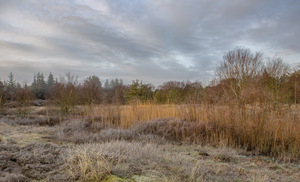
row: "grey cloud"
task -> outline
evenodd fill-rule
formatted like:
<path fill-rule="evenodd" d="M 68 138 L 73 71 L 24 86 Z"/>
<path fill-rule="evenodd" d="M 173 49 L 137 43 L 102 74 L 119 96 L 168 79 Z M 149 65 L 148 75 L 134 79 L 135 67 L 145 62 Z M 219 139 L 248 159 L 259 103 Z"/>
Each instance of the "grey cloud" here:
<path fill-rule="evenodd" d="M 27 74 L 32 72 L 28 79 L 32 77 L 33 72 L 45 70 L 46 73 L 51 71 L 55 74 L 62 74 L 66 71 L 71 71 L 81 77 L 86 77 L 91 74 L 98 74 L 102 79 L 119 77 L 129 82 L 134 79 L 138 78 L 156 85 L 168 80 L 207 79 L 214 76 L 213 71 L 222 59 L 222 55 L 227 51 L 238 46 L 250 47 L 258 51 L 267 52 L 269 55 L 290 50 L 289 55 L 285 57 L 287 62 L 294 62 L 300 52 L 299 40 L 300 16 L 298 9 L 300 2 L 295 0 L 282 1 L 278 0 L 273 1 L 267 0 L 240 1 L 196 0 L 177 1 L 169 0 L 112 0 L 90 1 L 76 1 L 62 0 L 54 2 L 49 0 L 11 1 L 0 0 L 0 30 L 11 37 L 0 37 L 0 54 L 4 55 L 0 60 L 0 77 L 6 77 L 3 71 L 9 69 L 14 72 Z M 35 24 L 41 22 L 52 28 L 50 32 L 33 33 L 36 27 L 27 27 L 26 31 L 22 29 L 22 20 L 31 21 L 32 18 Z M 17 26 L 14 22 L 7 21 L 16 16 L 14 12 L 19 12 L 21 25 Z M 28 37 L 28 39 L 20 40 L 16 39 L 13 35 Z M 28 66 L 28 60 L 32 60 L 33 67 Z"/>
<path fill-rule="evenodd" d="M 17 51 L 19 52 L 23 52 L 25 53 L 30 51 L 35 52 L 33 51 L 38 51 L 38 49 L 35 49 L 37 48 L 29 44 L 20 43 L 16 42 L 2 41 L 0 39 L 0 48 L 1 46 L 3 51 L 4 50 L 5 52 L 6 48 L 8 50 L 12 50 L 12 49 Z"/>

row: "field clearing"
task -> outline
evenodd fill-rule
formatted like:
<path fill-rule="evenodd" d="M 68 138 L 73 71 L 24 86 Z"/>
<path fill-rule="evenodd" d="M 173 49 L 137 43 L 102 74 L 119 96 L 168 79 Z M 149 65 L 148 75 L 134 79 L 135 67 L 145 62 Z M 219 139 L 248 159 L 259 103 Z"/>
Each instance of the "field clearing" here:
<path fill-rule="evenodd" d="M 24 118 L 17 117 L 12 115 L 2 116 L 0 122 L 1 155 L 5 158 L 1 164 L 1 178 L 10 181 L 16 179 L 20 181 L 122 181 L 300 181 L 299 154 L 299 142 L 300 132 L 298 107 L 282 107 L 280 112 L 258 106 L 249 106 L 244 108 L 196 104 L 174 105 L 158 105 L 150 103 L 143 104 L 137 103 L 125 106 L 111 105 L 97 105 L 92 107 L 76 106 L 69 115 L 64 115 L 59 112 L 59 108 L 54 106 L 31 107 L 31 113 Z M 7 112 L 13 113 L 14 108 Z M 26 160 L 31 158 L 35 160 Z"/>

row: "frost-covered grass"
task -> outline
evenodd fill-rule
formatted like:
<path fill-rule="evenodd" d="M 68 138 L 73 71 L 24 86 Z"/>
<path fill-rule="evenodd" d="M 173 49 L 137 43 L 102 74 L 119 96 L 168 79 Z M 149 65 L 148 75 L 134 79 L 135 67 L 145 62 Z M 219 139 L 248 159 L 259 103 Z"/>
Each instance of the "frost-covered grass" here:
<path fill-rule="evenodd" d="M 176 128 L 200 127 L 200 125 L 188 125 L 189 122 L 178 119 L 159 119 L 135 125 L 126 129 L 118 128 L 97 122 L 92 123 L 88 120 L 70 119 L 54 126 L 26 125 L 16 123 L 17 118 L 11 119 L 3 118 L 6 122 L 0 121 L 0 155 L 2 159 L 0 163 L 1 170 L 0 175 L 1 180 L 11 181 L 15 180 L 24 181 L 28 180 L 45 181 L 97 181 L 114 176 L 125 181 L 230 181 L 300 181 L 300 169 L 297 161 L 289 162 L 261 155 L 257 152 L 253 152 L 237 148 L 233 149 L 225 145 L 216 145 L 214 141 L 201 144 L 194 136 Z M 199 135 L 200 138 L 206 135 Z"/>

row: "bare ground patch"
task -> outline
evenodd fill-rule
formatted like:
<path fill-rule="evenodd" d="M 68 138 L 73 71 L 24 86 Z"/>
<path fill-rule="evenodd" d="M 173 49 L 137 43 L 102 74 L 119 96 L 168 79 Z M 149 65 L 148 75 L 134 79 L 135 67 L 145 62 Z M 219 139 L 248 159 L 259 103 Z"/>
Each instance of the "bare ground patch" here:
<path fill-rule="evenodd" d="M 64 151 L 64 147 L 57 146 L 52 144 L 40 144 L 34 143 L 21 147 L 14 145 L 0 145 L 0 165 L 1 171 L 0 176 L 2 176 L 2 181 L 10 181 L 14 179 L 16 180 L 23 181 L 40 180 L 44 179 L 52 172 L 58 170 L 64 163 L 62 156 L 62 152 Z"/>

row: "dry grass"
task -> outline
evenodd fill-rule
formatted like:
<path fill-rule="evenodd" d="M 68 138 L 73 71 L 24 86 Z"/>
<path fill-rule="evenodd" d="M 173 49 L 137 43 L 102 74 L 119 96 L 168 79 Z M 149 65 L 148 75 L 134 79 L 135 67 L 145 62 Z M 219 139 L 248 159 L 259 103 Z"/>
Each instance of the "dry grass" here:
<path fill-rule="evenodd" d="M 79 146 L 70 150 L 69 151 L 69 157 L 67 160 L 67 173 L 71 175 L 73 179 L 73 180 L 86 181 L 100 181 L 106 176 L 111 173 L 112 164 L 113 164 L 114 155 L 112 154 L 107 153 L 102 147 L 97 148 L 93 148 L 85 146 Z M 119 155 L 116 156 L 120 156 L 120 153 Z"/>
<path fill-rule="evenodd" d="M 2 116 L 0 120 L 0 147 L 2 144 L 4 149 L 14 146 L 30 151 L 30 148 L 44 148 L 44 144 L 40 145 L 32 145 L 33 142 L 44 143 L 53 142 L 63 146 L 71 144 L 71 148 L 59 147 L 62 151 L 59 158 L 66 162 L 55 167 L 55 171 L 43 171 L 39 178 L 48 181 L 70 181 L 70 179 L 80 181 L 99 181 L 111 175 L 119 176 L 125 180 L 142 181 L 187 181 L 191 182 L 202 181 L 300 181 L 299 155 L 300 139 L 299 107 L 282 107 L 276 111 L 267 107 L 257 105 L 242 107 L 215 105 L 198 105 L 194 104 L 178 105 L 158 105 L 150 103 L 121 106 L 100 105 L 93 108 L 93 112 L 87 112 L 83 106 L 79 106 L 73 109 L 69 116 L 63 119 L 54 107 L 35 110 L 28 118 L 20 118 L 10 115 Z M 4 171 L 0 175 L 5 179 L 37 179 L 38 174 L 24 173 L 12 173 Z M 44 156 L 40 156 L 40 161 L 36 161 L 37 166 L 31 166 L 38 169 Z M 18 152 L 20 159 L 27 159 Z M 21 168 L 27 169 L 25 162 Z M 51 147 L 43 151 L 52 151 Z M 49 122 L 49 118 L 53 118 L 53 122 Z M 55 149 L 52 156 L 56 155 Z M 0 156 L 4 152 L 0 150 Z"/>
<path fill-rule="evenodd" d="M 168 118 L 163 119 L 158 119 L 154 121 L 150 121 L 139 124 L 126 129 L 106 127 L 106 125 L 99 122 L 92 122 L 81 120 L 74 120 L 65 122 L 60 125 L 60 131 L 56 135 L 58 140 L 63 141 L 67 141 L 79 144 L 83 143 L 100 142 L 115 140 L 139 141 L 148 142 L 157 142 L 161 144 L 168 142 L 187 142 L 198 143 L 194 141 L 205 138 L 205 130 L 204 125 L 197 123 L 191 123 L 183 120 Z"/>
<path fill-rule="evenodd" d="M 67 119 L 65 118 L 60 118 L 57 116 L 52 116 L 48 117 L 42 116 L 32 115 L 26 118 L 18 117 L 17 117 L 13 115 L 6 115 L 8 116 L 4 116 L 0 117 L 0 122 L 3 122 L 8 124 L 17 125 L 23 125 L 34 126 L 32 125 L 39 126 L 46 126 L 46 125 L 50 126 L 54 126 L 61 123 L 63 121 Z"/>
<path fill-rule="evenodd" d="M 171 146 L 165 145 L 163 146 L 150 143 L 144 144 L 140 142 L 111 141 L 111 142 L 96 144 L 88 144 L 80 145 L 70 149 L 70 160 L 68 160 L 69 170 L 74 176 L 81 176 L 77 179 L 82 180 L 94 179 L 101 180 L 104 176 L 112 173 L 116 175 L 125 177 L 128 179 L 132 178 L 136 181 L 186 181 L 198 178 L 202 175 L 203 176 L 206 171 L 205 164 L 204 166 L 202 160 L 200 165 L 192 157 L 172 151 Z M 175 173 L 180 171 L 179 175 Z"/>
<path fill-rule="evenodd" d="M 260 106 L 256 105 L 244 107 L 213 105 L 186 104 L 184 105 L 158 105 L 151 103 L 140 103 L 135 105 L 121 106 L 95 106 L 92 113 L 85 114 L 83 107 L 73 112 L 73 116 L 76 116 L 80 118 L 88 116 L 91 123 L 100 123 L 105 127 L 114 127 L 129 128 L 144 123 L 162 118 L 172 118 L 177 119 L 182 122 L 173 122 L 173 124 L 156 124 L 157 127 L 163 127 L 160 132 L 176 132 L 176 137 L 193 142 L 202 144 L 209 143 L 215 143 L 216 146 L 222 145 L 238 147 L 250 151 L 267 154 L 273 157 L 278 157 L 285 160 L 292 160 L 298 158 L 300 149 L 300 135 L 299 108 L 294 108 L 283 107 L 275 111 L 266 106 Z"/>
<path fill-rule="evenodd" d="M 32 143 L 38 143 L 42 144 L 52 142 L 57 143 L 54 139 L 55 134 L 59 132 L 61 130 L 59 126 L 41 126 L 37 124 L 31 125 L 16 125 L 17 119 L 10 119 L 13 121 L 9 122 L 6 117 L 5 119 L 5 123 L 3 120 L 0 120 L 0 144 L 11 145 L 22 147 Z M 32 119 L 34 120 L 27 123 L 34 123 L 32 122 L 37 120 L 36 119 Z"/>
<path fill-rule="evenodd" d="M 2 179 L 13 180 L 34 179 L 38 181 L 99 181 L 111 175 L 121 177 L 125 181 L 185 181 L 189 182 L 204 181 L 299 181 L 300 171 L 299 165 L 292 163 L 275 162 L 270 158 L 258 155 L 254 157 L 242 151 L 232 149 L 222 145 L 218 148 L 208 145 L 203 146 L 192 142 L 185 143 L 182 139 L 182 144 L 178 145 L 180 137 L 176 139 L 176 125 L 183 126 L 190 122 L 177 119 L 158 119 L 154 121 L 144 122 L 126 129 L 106 127 L 99 122 L 92 123 L 88 120 L 76 120 L 70 119 L 57 126 L 51 127 L 47 126 L 27 125 L 20 125 L 0 123 L 0 134 L 8 142 L 0 144 L 0 158 L 0 166 L 10 164 L 10 168 L 4 168 L 0 175 Z M 43 143 L 56 142 L 52 139 L 44 140 L 48 136 L 60 136 L 62 146 L 50 144 L 28 144 L 34 142 Z M 21 170 L 15 173 L 13 167 L 17 164 Z M 31 135 L 40 137 L 24 141 Z M 9 142 L 11 138 L 15 143 Z M 14 138 L 18 132 L 18 138 Z M 79 139 L 86 136 L 84 140 Z M 68 148 L 65 142 L 69 143 Z"/>
<path fill-rule="evenodd" d="M 98 181 L 111 174 L 122 177 L 124 179 L 138 181 L 186 181 L 190 182 L 203 181 L 296 181 L 300 180 L 299 175 L 299 166 L 293 165 L 288 165 L 273 163 L 257 160 L 244 156 L 238 154 L 238 152 L 224 147 L 220 148 L 201 147 L 193 145 L 184 145 L 180 146 L 168 145 L 160 145 L 149 143 L 118 141 L 111 141 L 109 142 L 78 145 L 69 149 L 69 154 L 67 157 L 67 168 L 70 175 L 71 173 L 74 179 L 80 181 Z M 216 156 L 222 156 L 226 156 L 226 160 L 216 160 Z M 199 151 L 207 151 L 209 155 L 204 157 Z"/>
<path fill-rule="evenodd" d="M 145 103 L 138 103 L 125 106 L 109 105 L 102 105 L 94 106 L 92 112 L 88 112 L 84 106 L 75 107 L 69 115 L 69 119 L 85 121 L 87 117 L 90 124 L 85 122 L 81 123 L 78 121 L 78 125 L 81 125 L 76 132 L 76 135 L 73 142 L 82 143 L 89 141 L 95 142 L 99 141 L 96 135 L 93 140 L 87 139 L 104 128 L 121 128 L 125 129 L 137 126 L 144 127 L 143 131 L 151 135 L 158 135 L 167 138 L 171 138 L 178 141 L 185 141 L 202 144 L 213 143 L 217 146 L 223 145 L 240 148 L 257 153 L 262 153 L 267 155 L 285 160 L 293 160 L 298 159 L 300 148 L 300 124 L 299 120 L 300 112 L 299 108 L 295 107 L 282 106 L 275 110 L 269 105 L 256 105 L 241 107 L 234 105 L 191 104 L 177 105 L 159 105 L 149 102 Z M 53 125 L 60 124 L 64 125 L 66 118 L 61 115 L 54 106 L 36 109 L 32 109 L 32 113 L 39 114 L 47 113 L 44 117 L 31 115 L 26 118 L 18 118 L 14 116 L 5 116 L 1 118 L 2 121 L 10 124 L 27 125 Z M 159 118 L 174 118 L 175 120 L 171 122 L 162 120 Z M 83 130 L 89 128 L 88 135 Z M 74 132 L 72 129 L 68 129 L 70 133 Z M 83 140 L 76 142 L 76 138 Z"/>

